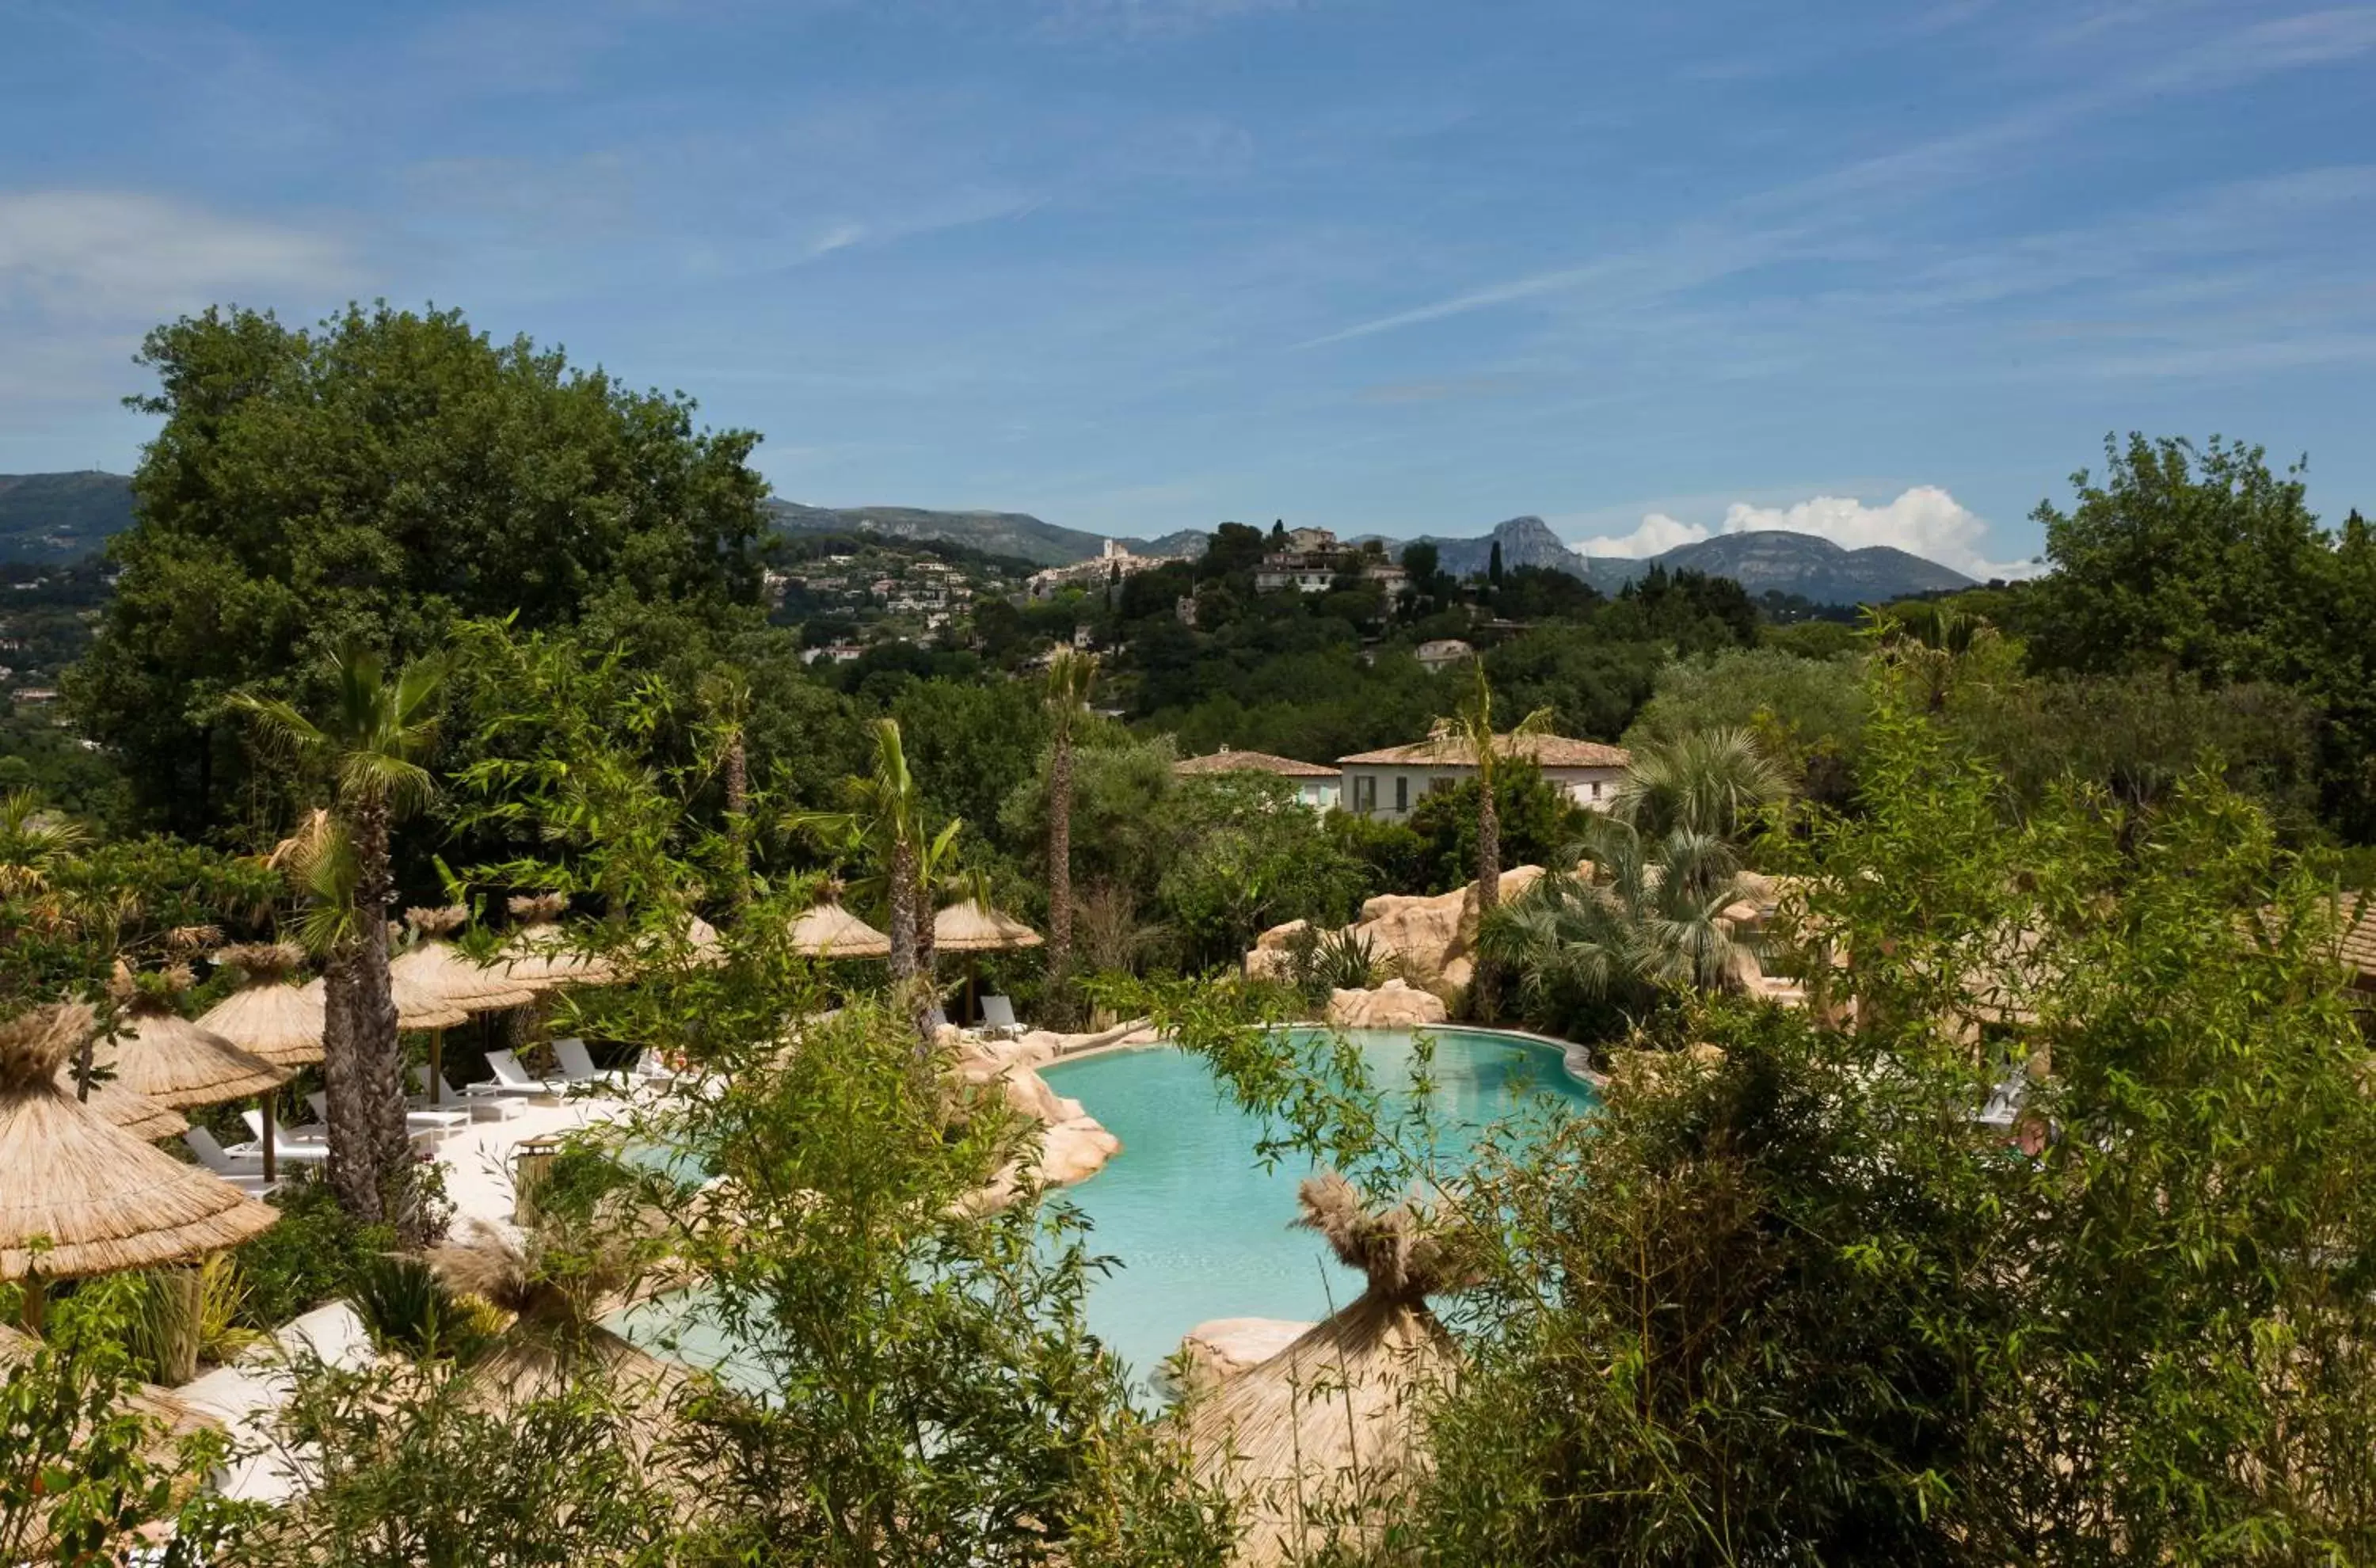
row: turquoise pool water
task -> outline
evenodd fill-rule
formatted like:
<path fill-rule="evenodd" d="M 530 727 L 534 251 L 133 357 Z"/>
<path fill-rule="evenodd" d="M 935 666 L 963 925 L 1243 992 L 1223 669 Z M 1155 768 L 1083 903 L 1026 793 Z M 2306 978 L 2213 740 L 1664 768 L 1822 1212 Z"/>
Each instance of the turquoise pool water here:
<path fill-rule="evenodd" d="M 1057 1094 L 1075 1099 L 1123 1142 L 1123 1149 L 1097 1175 L 1061 1194 L 1089 1219 L 1087 1249 L 1116 1260 L 1116 1267 L 1092 1287 L 1087 1305 L 1091 1328 L 1126 1361 L 1139 1388 L 1188 1330 L 1212 1318 L 1248 1316 L 1315 1321 L 1359 1294 L 1359 1277 L 1335 1262 L 1317 1237 L 1289 1226 L 1298 1213 L 1295 1191 L 1311 1167 L 1289 1159 L 1266 1171 L 1254 1157 L 1261 1123 L 1229 1101 L 1202 1059 L 1158 1045 L 1048 1065 L 1041 1073 Z M 1447 1028 L 1433 1030 L 1432 1101 L 1441 1159 L 1456 1167 L 1483 1127 L 1506 1119 L 1538 1126 L 1546 1114 L 1583 1111 L 1596 1102 L 1590 1087 L 1567 1076 L 1556 1048 L 1507 1034 Z M 1354 1031 L 1373 1078 L 1381 1087 L 1408 1093 L 1414 1040 L 1408 1031 Z"/>

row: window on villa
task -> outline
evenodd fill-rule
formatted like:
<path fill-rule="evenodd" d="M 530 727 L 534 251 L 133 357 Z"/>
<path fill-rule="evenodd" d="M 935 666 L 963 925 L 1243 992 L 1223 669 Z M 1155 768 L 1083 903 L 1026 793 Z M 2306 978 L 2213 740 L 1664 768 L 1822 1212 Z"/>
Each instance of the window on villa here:
<path fill-rule="evenodd" d="M 1602 781 L 1596 779 L 1591 782 L 1591 798 L 1597 801 L 1602 798 Z"/>
<path fill-rule="evenodd" d="M 1396 782 L 1396 810 L 1399 813 L 1407 812 L 1409 808 L 1408 792 L 1408 776 L 1397 776 Z"/>

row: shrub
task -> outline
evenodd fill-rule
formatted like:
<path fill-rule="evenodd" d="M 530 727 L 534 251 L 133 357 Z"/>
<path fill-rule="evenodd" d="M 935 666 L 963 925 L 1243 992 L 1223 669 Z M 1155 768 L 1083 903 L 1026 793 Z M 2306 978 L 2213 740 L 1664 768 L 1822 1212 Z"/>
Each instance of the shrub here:
<path fill-rule="evenodd" d="M 287 1182 L 271 1201 L 281 1212 L 281 1220 L 240 1247 L 235 1253 L 245 1293 L 236 1319 L 242 1324 L 268 1331 L 321 1304 L 346 1296 L 371 1260 L 397 1244 L 391 1227 L 358 1224 L 346 1215 L 327 1185 L 308 1178 Z"/>

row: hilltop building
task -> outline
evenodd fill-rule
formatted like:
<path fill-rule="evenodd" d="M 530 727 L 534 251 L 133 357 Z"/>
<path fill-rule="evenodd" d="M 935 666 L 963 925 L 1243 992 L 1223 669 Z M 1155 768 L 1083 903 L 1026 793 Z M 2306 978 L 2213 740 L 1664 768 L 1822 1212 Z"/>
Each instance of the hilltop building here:
<path fill-rule="evenodd" d="M 1455 788 L 1476 775 L 1475 753 L 1463 741 L 1427 741 L 1339 758 L 1341 804 L 1358 814 L 1391 821 L 1403 821 L 1428 792 Z M 1564 790 L 1574 802 L 1591 810 L 1606 810 L 1633 758 L 1624 748 L 1551 735 L 1503 735 L 1495 742 L 1500 755 L 1531 761 L 1551 783 Z"/>
<path fill-rule="evenodd" d="M 1273 538 L 1284 546 L 1265 553 L 1253 579 L 1257 591 L 1266 592 L 1290 588 L 1308 594 L 1328 591 L 1339 576 L 1351 576 L 1384 585 L 1390 594 L 1401 592 L 1408 579 L 1403 568 L 1385 560 L 1381 546 L 1344 546 L 1330 529 L 1299 529 Z"/>
<path fill-rule="evenodd" d="M 1032 576 L 1026 586 L 1032 600 L 1051 599 L 1067 588 L 1098 588 L 1117 579 L 1188 559 L 1181 555 L 1137 555 L 1111 539 L 1104 540 L 1100 554 L 1083 561 L 1049 568 Z"/>

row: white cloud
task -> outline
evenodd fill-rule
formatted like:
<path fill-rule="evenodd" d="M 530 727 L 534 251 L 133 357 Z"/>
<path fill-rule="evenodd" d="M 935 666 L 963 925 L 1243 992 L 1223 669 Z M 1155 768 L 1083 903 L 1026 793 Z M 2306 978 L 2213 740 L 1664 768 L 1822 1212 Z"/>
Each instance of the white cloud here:
<path fill-rule="evenodd" d="M 1702 541 L 1710 536 L 1705 527 L 1684 522 L 1662 513 L 1645 513 L 1637 528 L 1626 535 L 1593 537 L 1574 541 L 1571 547 L 1586 555 L 1632 559 L 1646 558 L 1684 544 Z"/>
<path fill-rule="evenodd" d="M 1757 507 L 1739 503 L 1729 505 L 1720 531 L 1727 533 L 1776 529 L 1817 535 L 1847 549 L 1891 545 L 1980 578 L 2022 575 L 2021 564 L 1991 562 L 1983 552 L 1989 525 L 1939 486 L 1911 487 L 1884 505 L 1870 506 L 1852 497 L 1818 496 L 1788 507 Z"/>
<path fill-rule="evenodd" d="M 283 287 L 325 288 L 351 274 L 346 246 L 322 235 L 216 215 L 172 200 L 140 194 L 86 191 L 47 191 L 0 195 L 0 303 L 15 299 L 52 311 L 94 315 L 127 314 L 152 316 L 195 308 L 234 290 Z"/>
<path fill-rule="evenodd" d="M 1777 530 L 1810 534 L 1847 549 L 1887 545 L 1930 559 L 1979 579 L 2022 576 L 2036 569 L 2028 564 L 1996 562 L 1987 555 L 1988 524 L 1939 486 L 1916 486 L 1883 505 L 1869 505 L 1853 497 L 1821 495 L 1786 506 L 1761 506 L 1737 502 L 1729 505 L 1716 530 L 1657 512 L 1646 513 L 1632 533 L 1579 540 L 1573 546 L 1585 554 L 1639 559 L 1721 534 Z"/>

